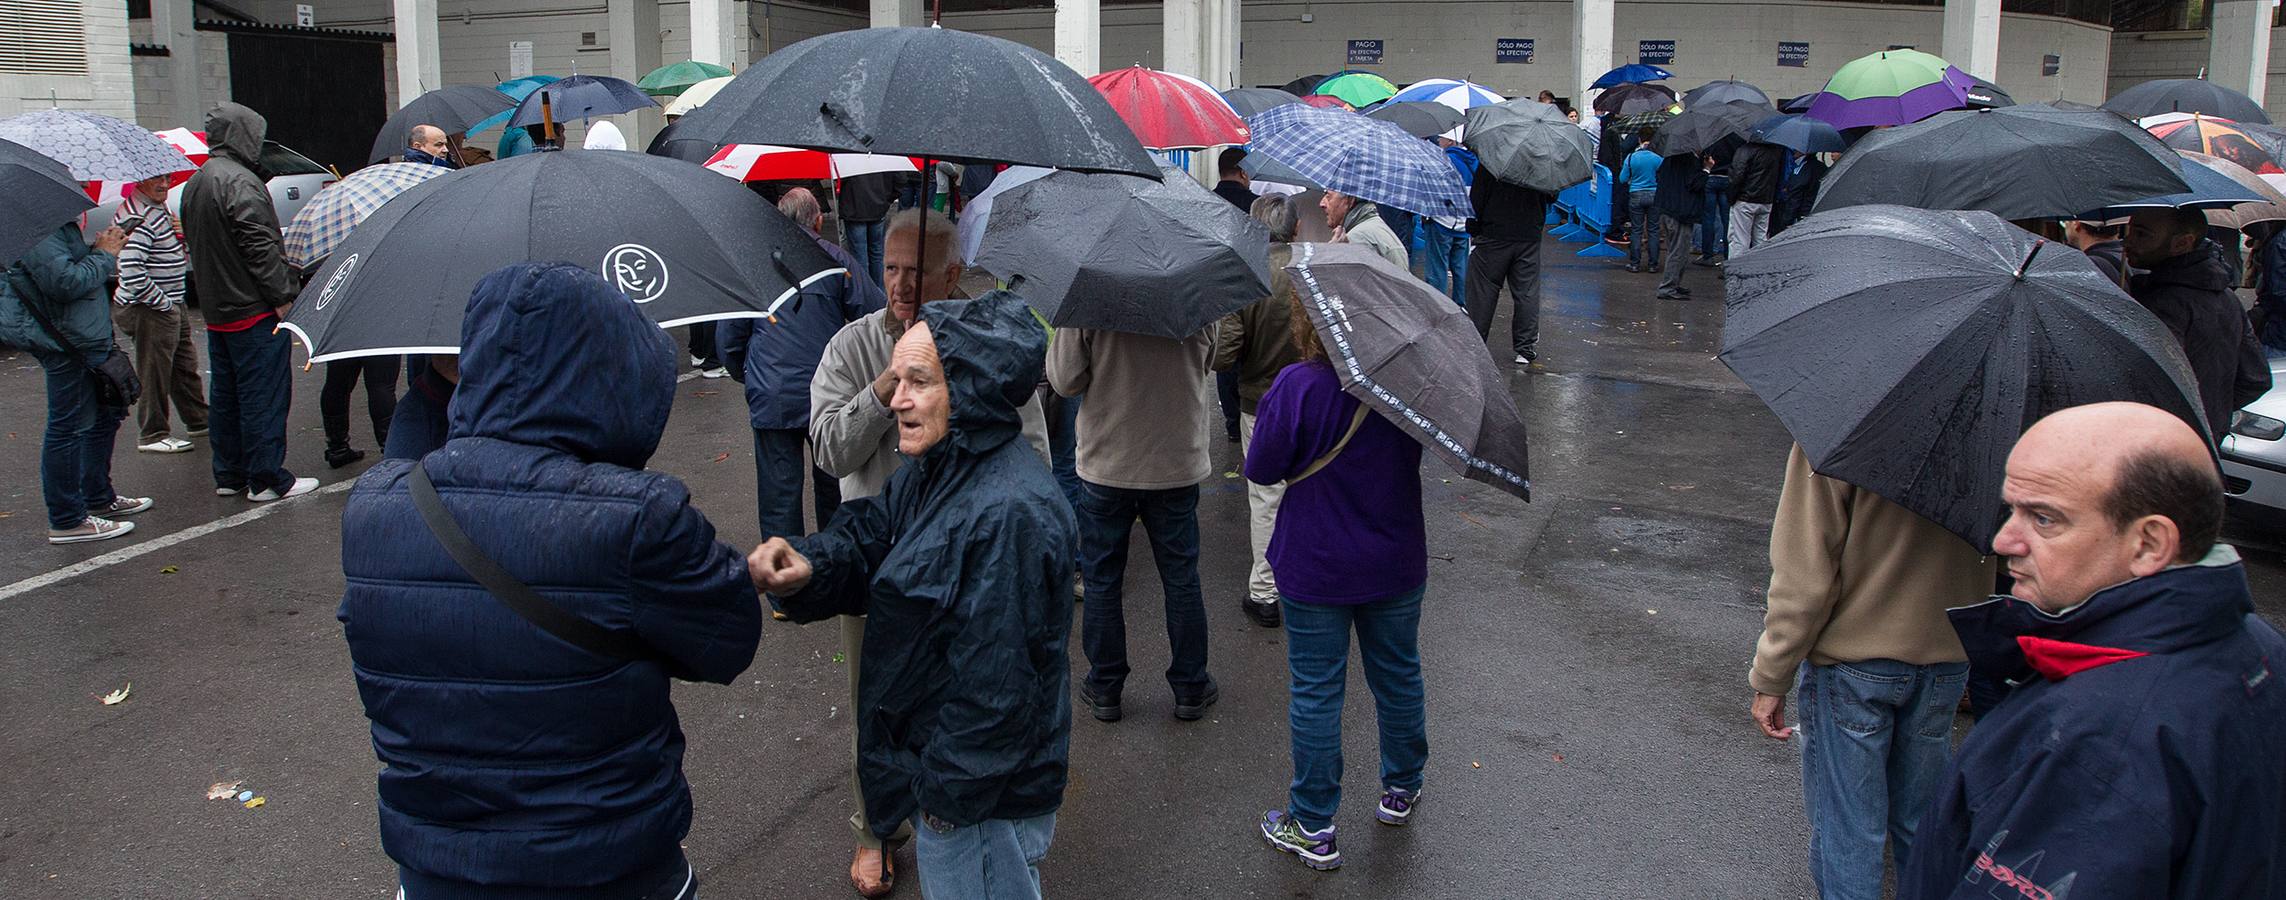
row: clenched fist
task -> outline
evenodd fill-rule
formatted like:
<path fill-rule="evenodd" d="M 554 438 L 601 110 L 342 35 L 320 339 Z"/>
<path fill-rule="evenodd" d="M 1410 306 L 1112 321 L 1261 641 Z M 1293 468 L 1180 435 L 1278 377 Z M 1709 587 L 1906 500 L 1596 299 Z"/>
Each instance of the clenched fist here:
<path fill-rule="evenodd" d="M 782 596 L 798 592 L 806 587 L 812 576 L 812 569 L 808 561 L 783 538 L 773 537 L 754 549 L 747 559 L 750 576 L 758 589 L 765 592 Z"/>

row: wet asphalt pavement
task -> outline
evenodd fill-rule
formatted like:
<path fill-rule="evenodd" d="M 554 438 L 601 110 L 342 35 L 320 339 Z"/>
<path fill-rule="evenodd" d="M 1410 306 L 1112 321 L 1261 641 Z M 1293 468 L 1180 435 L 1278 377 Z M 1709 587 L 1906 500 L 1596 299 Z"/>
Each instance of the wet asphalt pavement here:
<path fill-rule="evenodd" d="M 1319 874 L 1263 847 L 1253 822 L 1283 801 L 1288 769 L 1283 637 L 1242 617 L 1247 517 L 1234 444 L 1220 444 L 1200 508 L 1214 669 L 1223 697 L 1203 722 L 1176 723 L 1155 673 L 1165 658 L 1154 573 L 1139 539 L 1129 570 L 1128 612 L 1136 666 L 1123 723 L 1074 722 L 1070 787 L 1043 875 L 1050 897 L 1468 898 L 1809 897 L 1796 749 L 1761 737 L 1748 720 L 1745 669 L 1760 624 L 1768 526 L 1789 441 L 1774 417 L 1716 360 L 1721 312 L 1715 270 L 1692 268 L 1697 302 L 1653 302 L 1654 275 L 1633 275 L 1550 242 L 1541 364 L 1511 380 L 1532 429 L 1534 501 L 1528 505 L 1424 463 L 1433 570 L 1421 629 L 1432 747 L 1423 803 L 1406 829 L 1372 822 L 1376 764 L 1370 697 L 1352 666 L 1340 872 Z M 334 611 L 340 590 L 338 521 L 351 471 L 325 471 L 315 403 L 321 373 L 297 375 L 288 466 L 329 482 L 321 494 L 263 507 L 210 495 L 206 449 L 170 457 L 134 453 L 130 420 L 114 465 L 119 489 L 159 500 L 129 540 L 61 548 L 45 545 L 35 460 L 44 411 L 38 367 L 21 353 L 0 363 L 0 612 L 7 622 L 0 666 L 0 895 L 12 898 L 386 898 L 395 884 L 375 831 L 373 757 Z M 847 700 L 836 629 L 768 623 L 753 667 L 732 686 L 677 686 L 697 815 L 687 845 L 707 898 L 848 898 Z M 734 382 L 685 381 L 654 468 L 680 476 L 732 545 L 755 543 L 751 441 Z M 2286 621 L 2286 568 L 2271 537 L 2256 535 L 2247 557 L 2264 613 Z M 268 801 L 258 810 L 203 798 L 208 784 L 242 779 Z M 107 708 L 98 697 L 132 681 L 131 699 Z M 918 898 L 907 850 L 899 896 Z"/>

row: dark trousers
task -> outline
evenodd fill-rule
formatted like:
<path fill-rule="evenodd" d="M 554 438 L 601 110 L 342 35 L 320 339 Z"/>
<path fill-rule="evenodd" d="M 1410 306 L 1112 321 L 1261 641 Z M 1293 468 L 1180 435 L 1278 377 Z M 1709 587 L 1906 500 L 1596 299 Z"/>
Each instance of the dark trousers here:
<path fill-rule="evenodd" d="M 1502 288 L 1506 287 L 1513 301 L 1512 348 L 1517 355 L 1534 358 L 1539 334 L 1540 300 L 1541 238 L 1537 236 L 1527 242 L 1482 238 L 1476 240 L 1467 263 L 1467 312 L 1480 335 L 1488 336 Z"/>
<path fill-rule="evenodd" d="M 807 470 L 816 522 L 821 529 L 833 516 L 841 500 L 837 478 L 804 462 L 808 434 L 806 429 L 754 429 L 754 447 L 757 483 L 756 493 L 759 523 L 763 539 L 775 536 L 791 539 L 809 533 L 805 528 L 801 508 L 803 474 Z"/>
<path fill-rule="evenodd" d="M 320 410 L 328 451 L 347 451 L 350 447 L 349 397 L 362 376 L 366 387 L 368 413 L 371 418 L 376 447 L 386 447 L 389 424 L 393 420 L 397 403 L 397 381 L 403 358 L 395 356 L 357 358 L 328 362 L 320 397 Z"/>
<path fill-rule="evenodd" d="M 1083 617 L 1083 647 L 1091 665 L 1087 683 L 1100 696 L 1117 696 L 1130 670 L 1122 602 L 1124 577 L 1132 526 L 1141 520 L 1161 578 L 1171 659 L 1166 677 L 1179 701 L 1196 700 L 1207 686 L 1208 635 L 1198 570 L 1200 532 L 1197 518 L 1198 486 L 1159 490 L 1122 489 L 1083 481 L 1078 505 L 1082 572 L 1086 589 Z"/>
<path fill-rule="evenodd" d="M 688 340 L 690 356 L 700 360 L 699 368 L 715 368 L 721 366 L 715 335 L 716 327 L 714 322 L 709 321 L 691 324 L 688 328 Z"/>
<path fill-rule="evenodd" d="M 273 331 L 268 319 L 246 330 L 234 332 L 208 332 L 208 354 L 211 373 L 209 428 L 216 487 L 243 490 L 277 489 L 281 493 L 292 485 L 295 476 L 282 465 L 286 451 L 286 421 L 291 402 L 290 337 Z"/>
<path fill-rule="evenodd" d="M 1240 414 L 1242 410 L 1239 392 L 1239 379 L 1237 371 L 1233 370 L 1216 373 L 1217 391 L 1219 404 L 1225 426 L 1226 435 L 1234 439 L 1239 433 Z"/>
<path fill-rule="evenodd" d="M 170 436 L 170 407 L 179 412 L 187 430 L 196 431 L 207 428 L 208 406 L 187 316 L 181 307 L 163 311 L 147 305 L 138 304 L 114 307 L 114 321 L 133 343 L 136 372 L 144 387 L 137 404 L 141 443 L 149 443 Z"/>
<path fill-rule="evenodd" d="M 89 508 L 107 507 L 116 496 L 109 477 L 114 439 L 126 409 L 103 405 L 87 367 L 100 362 L 105 356 L 77 351 L 59 353 L 36 349 L 31 352 L 44 369 L 48 404 L 48 416 L 40 456 L 40 477 L 50 528 L 60 530 L 75 528 L 87 521 Z"/>

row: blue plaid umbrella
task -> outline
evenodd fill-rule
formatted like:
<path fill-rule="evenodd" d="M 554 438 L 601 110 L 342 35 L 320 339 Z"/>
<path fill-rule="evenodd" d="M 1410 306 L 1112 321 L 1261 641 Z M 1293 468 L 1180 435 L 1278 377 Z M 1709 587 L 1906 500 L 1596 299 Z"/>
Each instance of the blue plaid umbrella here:
<path fill-rule="evenodd" d="M 64 164 L 78 180 L 131 182 L 198 168 L 179 150 L 149 130 L 118 118 L 72 110 L 52 109 L 27 113 L 0 121 L 0 138 L 15 142 Z"/>
<path fill-rule="evenodd" d="M 1434 145 L 1417 138 L 1395 124 L 1346 112 L 1292 104 L 1265 110 L 1248 119 L 1253 151 L 1280 162 L 1311 182 L 1331 190 L 1404 211 L 1433 216 L 1473 217 L 1467 189 L 1455 168 Z"/>
<path fill-rule="evenodd" d="M 306 270 L 324 261 L 361 221 L 386 202 L 414 186 L 454 171 L 440 166 L 418 163 L 393 163 L 366 167 L 321 191 L 299 211 L 284 231 L 286 260 L 291 266 Z"/>

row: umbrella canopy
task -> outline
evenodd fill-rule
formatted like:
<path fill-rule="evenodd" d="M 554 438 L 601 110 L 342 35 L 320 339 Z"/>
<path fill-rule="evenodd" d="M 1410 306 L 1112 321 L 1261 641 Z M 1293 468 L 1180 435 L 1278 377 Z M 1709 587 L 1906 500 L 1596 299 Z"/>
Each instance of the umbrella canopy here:
<path fill-rule="evenodd" d="M 1301 76 L 1283 85 L 1280 89 L 1300 97 L 1311 95 L 1319 84 L 1330 76 L 1323 74 L 1314 74 Z"/>
<path fill-rule="evenodd" d="M 520 103 L 541 86 L 561 79 L 555 75 L 529 75 L 501 82 L 496 86 L 497 90 Z M 506 125 L 516 113 L 516 108 L 511 108 L 488 117 L 469 126 L 466 132 L 471 134 Z"/>
<path fill-rule="evenodd" d="M 50 233 L 95 205 L 83 190 L 83 186 L 63 163 L 15 142 L 0 140 L 0 266 L 11 264 Z"/>
<path fill-rule="evenodd" d="M 2210 226 L 2241 230 L 2254 223 L 2286 220 L 2286 183 L 2286 179 L 2278 176 L 2258 176 L 2227 160 L 2190 151 L 2178 151 L 2185 159 L 2186 181 L 2194 177 L 2193 169 L 2202 169 L 2232 180 L 2238 188 L 2260 195 L 2263 202 L 2241 203 L 2221 208 L 2208 208 L 2203 211 Z"/>
<path fill-rule="evenodd" d="M 1590 89 L 1610 88 L 1618 85 L 1632 83 L 1644 83 L 1672 78 L 1672 74 L 1666 70 L 1657 66 L 1637 63 L 1619 66 L 1606 72 L 1590 84 Z"/>
<path fill-rule="evenodd" d="M 569 260 L 593 267 L 664 327 L 727 318 L 765 316 L 815 279 L 841 272 L 810 235 L 738 183 L 688 164 L 639 153 L 569 150 L 528 154 L 435 177 L 381 206 L 355 228 L 308 284 L 282 327 L 296 335 L 316 362 L 360 356 L 457 352 L 466 300 L 481 277 L 507 264 L 529 261 Z M 509 208 L 530 215 L 502 215 Z"/>
<path fill-rule="evenodd" d="M 184 184 L 210 157 L 211 151 L 202 132 L 196 132 L 184 128 L 153 132 L 158 137 L 184 154 L 193 168 L 168 174 L 169 188 Z M 115 199 L 123 199 L 136 182 L 130 181 L 105 180 L 98 182 L 89 182 L 91 196 L 99 203 Z"/>
<path fill-rule="evenodd" d="M 391 163 L 366 167 L 325 188 L 301 208 L 284 230 L 284 250 L 286 262 L 300 271 L 325 260 L 358 224 L 389 200 L 422 183 L 453 171 L 439 166 L 420 163 Z"/>
<path fill-rule="evenodd" d="M 1074 71 L 1035 49 L 1004 39 L 943 28 L 871 28 L 827 34 L 797 42 L 756 62 L 704 106 L 683 118 L 685 137 L 717 144 L 763 143 L 839 152 L 873 152 L 970 163 L 1006 163 L 1159 177 L 1159 168 L 1106 100 Z"/>
<path fill-rule="evenodd" d="M 1613 116 L 1603 119 L 1603 132 L 1607 137 L 1614 133 L 1625 135 L 1647 129 L 1655 130 L 1674 118 L 1681 112 L 1677 106 L 1671 105 L 1620 116 Z"/>
<path fill-rule="evenodd" d="M 2064 110 L 2039 103 L 2004 108 L 1940 113 L 1922 122 L 1876 131 L 1859 141 L 1825 177 L 1816 210 L 1868 204 L 1891 203 L 1929 209 L 1978 209 L 2009 219 L 2076 217 L 2091 209 L 2186 189 L 2173 151 L 2129 122 L 2101 110 Z"/>
<path fill-rule="evenodd" d="M 1779 111 L 1789 113 L 1805 113 L 1809 108 L 1811 103 L 1815 101 L 1818 91 L 1780 100 L 1777 104 Z"/>
<path fill-rule="evenodd" d="M 1387 103 L 1425 102 L 1436 103 L 1461 111 L 1476 107 L 1502 102 L 1506 99 L 1499 94 L 1473 83 L 1448 79 L 1426 79 L 1406 86 L 1390 98 Z"/>
<path fill-rule="evenodd" d="M 732 76 L 724 75 L 696 82 L 680 93 L 664 107 L 664 114 L 671 117 L 677 117 L 685 115 L 701 106 L 712 98 L 720 89 L 734 80 Z"/>
<path fill-rule="evenodd" d="M 1469 217 L 1473 215 L 1466 186 L 1444 153 L 1391 123 L 1352 114 L 1290 104 L 1267 110 L 1250 119 L 1254 154 L 1272 157 L 1324 188 L 1410 212 L 1433 216 Z"/>
<path fill-rule="evenodd" d="M 1773 410 L 1819 473 L 1865 488 L 1928 518 L 1983 551 L 2006 515 L 1999 494 L 2007 455 L 2025 428 L 2055 410 L 2102 401 L 2136 401 L 2161 407 L 2198 426 L 2202 416 L 2196 383 L 2178 342 L 2159 319 L 2133 301 L 2071 246 L 2045 241 L 1989 213 L 1869 206 L 1811 216 L 1726 266 L 1727 295 L 1722 360 Z"/>
<path fill-rule="evenodd" d="M 544 114 L 558 123 L 610 115 L 659 106 L 656 101 L 633 84 L 622 79 L 604 76 L 574 75 L 540 86 L 523 99 L 507 124 L 516 127 L 541 124 Z"/>
<path fill-rule="evenodd" d="M 1400 102 L 1393 99 L 1363 112 L 1367 117 L 1391 122 L 1416 137 L 1427 138 L 1447 133 L 1462 125 L 1465 116 L 1461 110 L 1436 102 Z"/>
<path fill-rule="evenodd" d="M 1770 116 L 1769 106 L 1736 100 L 1690 108 L 1659 127 L 1654 134 L 1651 147 L 1661 156 L 1702 153 L 1724 139 L 1735 136 L 1745 136 L 1757 123 Z"/>
<path fill-rule="evenodd" d="M 770 145 L 735 144 L 720 149 L 703 162 L 705 168 L 741 181 L 834 180 L 862 174 L 889 172 L 919 172 L 919 165 L 910 157 L 878 154 L 830 154 L 819 151 Z"/>
<path fill-rule="evenodd" d="M 2208 211 L 2210 224 L 2237 227 L 2250 222 L 2268 220 L 2267 211 L 2250 212 L 2250 218 L 2226 215 L 2242 206 L 2270 204 L 2286 202 L 2286 195 L 2254 174 L 2228 160 L 2194 151 L 2178 150 L 2182 158 L 2180 170 L 2189 190 L 2114 204 L 2104 209 L 2088 213 L 2079 218 L 2089 220 L 2103 220 L 2128 216 L 2138 209 L 2181 208 Z"/>
<path fill-rule="evenodd" d="M 16 143 L 62 163 L 79 182 L 119 181 L 130 182 L 192 170 L 197 167 L 180 151 L 148 129 L 114 117 L 72 110 L 51 109 L 26 113 L 0 121 L 0 138 Z"/>
<path fill-rule="evenodd" d="M 636 82 L 636 86 L 644 92 L 654 97 L 678 97 L 692 87 L 707 80 L 731 76 L 733 71 L 722 65 L 691 60 L 683 60 L 652 70 Z"/>
<path fill-rule="evenodd" d="M 1774 111 L 1771 98 L 1760 88 L 1749 83 L 1733 80 L 1715 80 L 1685 92 L 1681 98 L 1687 110 L 1703 106 L 1737 101 L 1760 106 Z"/>
<path fill-rule="evenodd" d="M 1154 335 L 1181 340 L 1269 294 L 1268 233 L 1261 224 L 1175 169 L 1158 181 L 1124 175 L 1055 172 L 1012 188 L 996 197 L 975 262 L 1005 281 L 1053 325 Z"/>
<path fill-rule="evenodd" d="M 991 211 L 999 196 L 1016 187 L 1044 177 L 1058 170 L 1027 166 L 1011 166 L 996 175 L 990 185 L 976 197 L 966 203 L 956 224 L 957 238 L 962 260 L 969 265 L 976 265 L 981 245 L 989 224 Z M 1255 155 L 1249 155 L 1248 159 L 1257 159 Z"/>
<path fill-rule="evenodd" d="M 1303 105 L 1318 108 L 1336 110 L 1347 112 L 1355 112 L 1355 106 L 1347 101 L 1337 96 L 1322 94 L 1314 94 L 1301 98 Z"/>
<path fill-rule="evenodd" d="M 1625 116 L 1665 109 L 1678 103 L 1676 95 L 1672 90 L 1660 85 L 1630 83 L 1617 86 L 1598 95 L 1591 103 L 1591 108 L 1601 116 Z"/>
<path fill-rule="evenodd" d="M 1846 140 L 1829 124 L 1801 114 L 1781 114 L 1764 118 L 1747 133 L 1751 140 L 1780 145 L 1804 153 L 1840 152 L 1846 148 Z"/>
<path fill-rule="evenodd" d="M 1842 129 L 1871 126 L 1893 126 L 1918 121 L 1938 112 L 1967 106 L 1966 93 L 1975 80 L 1939 57 L 1918 50 L 1904 49 L 1874 52 L 1843 65 L 1811 103 L 1806 113 Z"/>
<path fill-rule="evenodd" d="M 1990 81 L 1970 75 L 1971 83 L 1964 94 L 1967 107 L 1972 109 L 1997 108 L 2016 105 L 2016 101 L 2003 89 Z"/>
<path fill-rule="evenodd" d="M 1354 108 L 1362 107 L 1388 99 L 1397 93 L 1397 87 L 1382 76 L 1366 72 L 1349 72 L 1335 75 L 1319 83 L 1311 93 L 1339 98 Z"/>
<path fill-rule="evenodd" d="M 1593 177 L 1594 151 L 1590 136 L 1551 105 L 1525 98 L 1470 110 L 1466 115 L 1462 143 L 1477 155 L 1486 173 L 1505 181 L 1552 195 Z"/>
<path fill-rule="evenodd" d="M 2237 121 L 2267 124 L 2271 121 L 2260 104 L 2244 93 L 2201 79 L 2161 79 L 2144 82 L 2125 89 L 2105 102 L 2102 107 L 2126 117 L 2139 119 L 2164 113 L 2196 113 Z"/>
<path fill-rule="evenodd" d="M 1468 477 L 1529 501 L 1528 450 L 1526 426 L 1510 394 L 1505 374 L 1496 366 L 1464 310 L 1438 291 L 1359 244 L 1296 243 L 1289 267 L 1298 300 L 1309 317 L 1345 390 Z"/>
<path fill-rule="evenodd" d="M 388 119 L 376 135 L 368 156 L 369 163 L 400 155 L 406 150 L 411 129 L 420 125 L 431 125 L 448 134 L 466 134 L 477 124 L 516 107 L 518 100 L 494 88 L 478 85 L 450 85 L 421 95 L 401 108 Z"/>
<path fill-rule="evenodd" d="M 702 166 L 711 161 L 719 148 L 711 142 L 683 139 L 678 132 L 682 122 L 669 122 L 652 140 L 645 152 L 651 155 L 681 160 Z"/>
<path fill-rule="evenodd" d="M 1220 96 L 1242 119 L 1272 107 L 1302 102 L 1301 97 L 1281 89 L 1263 88 L 1239 88 L 1221 92 Z"/>
<path fill-rule="evenodd" d="M 2264 124 L 2244 122 L 2235 122 L 2236 127 L 2256 143 L 2275 160 L 2286 163 L 2286 128 Z"/>
<path fill-rule="evenodd" d="M 1302 188 L 1323 191 L 1325 187 L 1287 165 L 1261 153 L 1250 153 L 1239 162 L 1251 180 L 1296 186 Z"/>
<path fill-rule="evenodd" d="M 2258 175 L 2286 174 L 2286 169 L 2261 141 L 2234 122 L 2197 113 L 2172 113 L 2142 118 L 2137 122 L 2170 147 L 2224 157 Z"/>
<path fill-rule="evenodd" d="M 1189 77 L 1136 65 L 1087 78 L 1148 150 L 1200 150 L 1211 146 L 1247 143 L 1247 127 L 1233 108 L 1207 84 Z"/>

